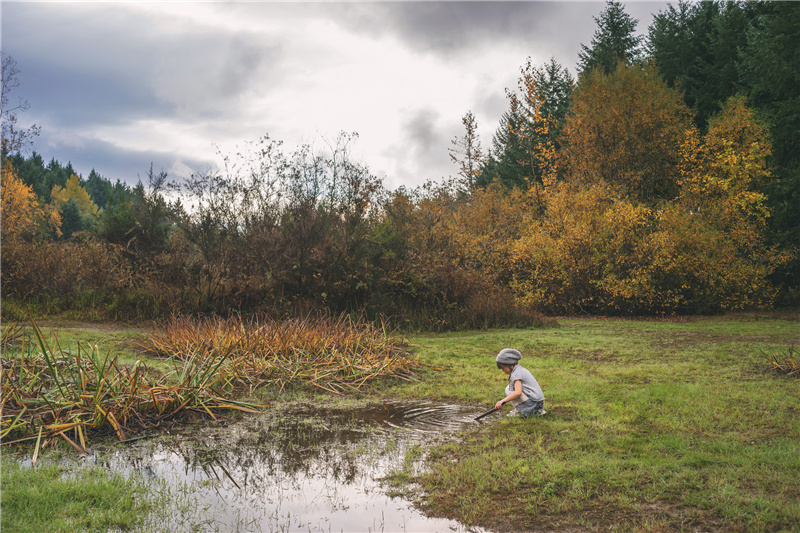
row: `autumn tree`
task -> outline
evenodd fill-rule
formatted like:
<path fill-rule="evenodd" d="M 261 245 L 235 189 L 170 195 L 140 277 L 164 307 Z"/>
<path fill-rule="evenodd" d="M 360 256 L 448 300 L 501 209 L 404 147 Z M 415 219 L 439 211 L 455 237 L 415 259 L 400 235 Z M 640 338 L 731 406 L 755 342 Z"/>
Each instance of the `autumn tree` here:
<path fill-rule="evenodd" d="M 8 246 L 33 238 L 42 227 L 47 233 L 51 231 L 58 236 L 60 230 L 61 222 L 58 210 L 43 206 L 38 202 L 33 190 L 19 179 L 12 163 L 3 157 L 2 171 L 2 191 L 0 195 L 2 219 L 1 223 L 3 244 L 5 250 Z"/>
<path fill-rule="evenodd" d="M 544 188 L 554 183 L 557 173 L 555 146 L 551 133 L 554 128 L 554 118 L 543 111 L 544 101 L 540 86 L 541 72 L 532 65 L 530 59 L 521 67 L 518 82 L 518 92 L 506 91 L 510 101 L 512 112 L 520 117 L 517 127 L 510 127 L 511 134 L 516 136 L 523 151 L 523 158 L 518 162 L 525 170 L 527 182 L 539 207 L 544 208 Z"/>
<path fill-rule="evenodd" d="M 600 185 L 612 188 L 619 196 L 649 203 L 676 197 L 680 161 L 680 151 L 692 122 L 691 114 L 677 91 L 668 88 L 652 66 L 639 67 L 620 64 L 611 75 L 596 69 L 583 77 L 575 93 L 572 113 L 568 116 L 564 130 L 562 155 L 568 180 L 585 186 Z"/>
<path fill-rule="evenodd" d="M 742 97 L 731 99 L 722 111 L 710 121 L 708 134 L 702 136 L 693 125 L 680 148 L 675 197 L 648 204 L 633 196 L 625 196 L 603 182 L 563 182 L 548 190 L 546 216 L 539 216 L 518 205 L 524 213 L 517 239 L 510 239 L 508 254 L 514 292 L 523 303 L 545 311 L 627 314 L 656 313 L 702 313 L 770 307 L 776 293 L 769 276 L 788 259 L 788 255 L 765 242 L 763 230 L 768 213 L 757 185 L 769 175 L 770 142 L 767 129 L 757 119 Z"/>
<path fill-rule="evenodd" d="M 688 150 L 683 151 L 689 165 L 683 169 L 681 197 L 684 202 L 694 204 L 694 210 L 705 209 L 710 203 L 718 206 L 725 204 L 751 221 L 758 221 L 763 225 L 768 215 L 764 194 L 760 192 L 761 185 L 770 175 L 769 159 L 771 154 L 771 141 L 768 128 L 759 122 L 753 110 L 748 106 L 745 97 L 739 96 L 730 98 L 720 113 L 711 119 L 708 132 L 699 144 L 695 131 L 687 143 Z"/>
<path fill-rule="evenodd" d="M 54 186 L 51 195 L 51 199 L 60 212 L 62 219 L 62 226 L 61 231 L 64 237 L 69 238 L 74 232 L 93 228 L 96 224 L 99 216 L 99 208 L 91 199 L 88 192 L 82 185 L 79 177 L 73 174 L 67 181 L 64 187 Z"/>
<path fill-rule="evenodd" d="M 479 136 L 477 130 L 478 127 L 477 122 L 472 111 L 468 111 L 462 118 L 462 123 L 465 129 L 464 137 L 455 137 L 451 142 L 452 146 L 449 150 L 450 158 L 452 162 L 458 165 L 459 169 L 458 174 L 461 178 L 463 185 L 466 190 L 474 189 L 477 178 L 480 173 L 480 166 L 484 160 L 484 155 L 482 150 Z"/>
<path fill-rule="evenodd" d="M 558 82 L 559 71 L 556 63 L 551 62 L 551 69 L 548 74 L 532 65 L 529 57 L 526 64 L 521 67 L 516 90 L 505 89 L 511 107 L 504 116 L 493 140 L 493 149 L 482 168 L 478 185 L 485 186 L 495 180 L 507 186 L 514 186 L 532 190 L 540 206 L 544 205 L 541 198 L 543 188 L 555 179 L 557 171 L 555 152 L 556 141 L 553 133 L 557 126 L 557 118 L 551 111 L 559 110 L 559 104 L 564 105 L 567 96 L 565 87 Z M 554 97 L 549 105 L 545 99 L 544 88 Z"/>

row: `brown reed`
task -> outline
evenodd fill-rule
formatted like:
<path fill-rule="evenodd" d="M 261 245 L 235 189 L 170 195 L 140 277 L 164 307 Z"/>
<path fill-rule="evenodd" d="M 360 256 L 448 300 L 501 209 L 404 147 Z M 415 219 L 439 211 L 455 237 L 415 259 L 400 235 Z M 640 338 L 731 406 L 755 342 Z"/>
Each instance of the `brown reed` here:
<path fill-rule="evenodd" d="M 273 386 L 282 390 L 289 385 L 299 387 L 311 386 L 338 394 L 348 390 L 358 390 L 375 379 L 387 377 L 412 379 L 413 369 L 420 364 L 418 358 L 410 356 L 406 342 L 385 327 L 346 315 L 335 316 L 320 314 L 303 318 L 282 320 L 230 318 L 226 319 L 217 317 L 197 319 L 177 316 L 158 328 L 142 346 L 152 353 L 185 361 L 195 358 L 225 357 L 226 361 L 219 371 L 227 383 L 247 386 L 252 389 L 263 386 Z"/>

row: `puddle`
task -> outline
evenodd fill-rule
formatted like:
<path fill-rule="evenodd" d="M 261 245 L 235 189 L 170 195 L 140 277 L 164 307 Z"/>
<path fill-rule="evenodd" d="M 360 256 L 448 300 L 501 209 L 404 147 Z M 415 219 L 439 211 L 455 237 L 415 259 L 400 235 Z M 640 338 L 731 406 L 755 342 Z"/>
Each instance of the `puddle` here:
<path fill-rule="evenodd" d="M 453 520 L 429 518 L 416 509 L 413 502 L 386 494 L 388 489 L 380 479 L 409 462 L 416 470 L 427 446 L 476 426 L 474 419 L 481 411 L 472 407 L 432 403 L 413 403 L 392 402 L 351 409 L 301 409 L 248 416 L 224 426 L 200 426 L 92 454 L 86 460 L 124 473 L 135 470 L 168 487 L 174 503 L 166 514 L 147 524 L 143 531 L 247 531 L 268 532 L 287 531 L 404 532 L 486 532 L 477 528 L 470 529 Z"/>

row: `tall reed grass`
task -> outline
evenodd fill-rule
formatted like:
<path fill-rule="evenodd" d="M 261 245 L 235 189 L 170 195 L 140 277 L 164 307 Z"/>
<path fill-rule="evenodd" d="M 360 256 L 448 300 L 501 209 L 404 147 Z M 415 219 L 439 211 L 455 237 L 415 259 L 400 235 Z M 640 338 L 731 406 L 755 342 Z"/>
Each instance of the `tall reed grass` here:
<path fill-rule="evenodd" d="M 196 319 L 177 316 L 158 328 L 141 346 L 154 354 L 184 361 L 188 366 L 209 360 L 226 362 L 217 369 L 227 384 L 253 388 L 271 386 L 284 390 L 289 385 L 300 388 L 313 387 L 335 393 L 358 390 L 370 381 L 386 377 L 410 379 L 419 357 L 411 357 L 405 341 L 386 328 L 360 318 L 354 319 L 348 315 L 316 314 L 304 318 L 283 320 L 230 318 L 226 319 L 216 317 Z"/>
<path fill-rule="evenodd" d="M 215 418 L 214 411 L 225 409 L 255 411 L 259 406 L 234 400 L 233 391 L 219 371 L 227 356 L 219 354 L 201 360 L 195 359 L 176 365 L 173 371 L 166 374 L 153 375 L 138 361 L 133 365 L 119 365 L 111 354 L 102 355 L 98 346 L 78 346 L 65 350 L 54 336 L 48 340 L 32 319 L 30 333 L 16 324 L 4 327 L 2 333 L 2 396 L 0 400 L 0 437 L 3 445 L 36 439 L 33 459 L 34 463 L 40 449 L 63 440 L 80 452 L 86 452 L 87 432 L 110 427 L 120 440 L 126 440 L 129 432 L 156 427 L 164 420 L 189 411 L 203 412 Z"/>

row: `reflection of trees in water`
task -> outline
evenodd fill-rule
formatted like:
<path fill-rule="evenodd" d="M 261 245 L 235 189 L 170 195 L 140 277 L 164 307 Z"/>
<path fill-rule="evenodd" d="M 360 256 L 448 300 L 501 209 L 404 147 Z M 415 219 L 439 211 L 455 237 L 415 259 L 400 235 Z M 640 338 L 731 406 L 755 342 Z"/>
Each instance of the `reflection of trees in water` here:
<path fill-rule="evenodd" d="M 350 409 L 316 409 L 276 411 L 258 416 L 248 416 L 184 428 L 149 442 L 143 441 L 104 458 L 109 468 L 119 470 L 134 469 L 166 484 L 173 499 L 169 513 L 152 524 L 156 530 L 186 528 L 186 524 L 195 524 L 201 529 L 218 528 L 222 530 L 260 531 L 275 530 L 320 530 L 335 512 L 359 506 L 383 513 L 366 495 L 379 488 L 378 478 L 388 473 L 392 465 L 404 461 L 406 447 L 424 442 L 423 446 L 430 445 L 436 437 L 474 426 L 474 412 L 469 407 L 419 403 L 413 405 L 389 402 Z M 363 528 L 362 517 L 356 513 L 349 519 L 340 516 L 336 518 L 348 531 Z M 460 417 L 467 420 L 468 426 L 459 422 Z"/>
<path fill-rule="evenodd" d="M 224 481 L 228 477 L 238 488 L 265 493 L 281 482 L 296 483 L 312 477 L 336 484 L 352 484 L 359 477 L 370 473 L 384 460 L 388 441 L 394 445 L 404 441 L 398 428 L 407 424 L 414 430 L 425 429 L 424 439 L 429 442 L 435 435 L 451 433 L 464 428 L 459 416 L 471 423 L 474 412 L 467 407 L 424 403 L 409 405 L 387 403 L 352 409 L 322 409 L 276 412 L 261 416 L 246 416 L 223 425 L 196 426 L 174 434 L 158 444 L 152 452 L 155 459 L 159 450 L 174 455 L 172 460 L 166 460 L 182 470 L 187 478 L 192 472 L 203 473 L 207 479 Z M 140 470 L 147 469 L 151 459 L 140 460 L 125 452 L 123 461 Z M 394 447 L 391 460 L 402 457 L 402 451 Z"/>
<path fill-rule="evenodd" d="M 355 427 L 355 420 L 329 413 L 308 414 L 288 413 L 285 418 L 271 417 L 252 417 L 226 427 L 204 427 L 181 433 L 158 445 L 182 458 L 186 475 L 191 471 L 202 472 L 210 479 L 222 480 L 227 476 L 242 489 L 249 487 L 257 490 L 272 485 L 281 480 L 296 481 L 299 476 L 322 478 L 339 483 L 351 484 L 368 464 L 362 454 L 356 454 L 353 449 L 355 444 L 370 437 L 369 431 Z"/>

